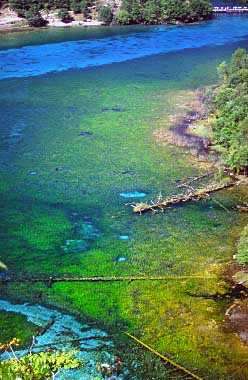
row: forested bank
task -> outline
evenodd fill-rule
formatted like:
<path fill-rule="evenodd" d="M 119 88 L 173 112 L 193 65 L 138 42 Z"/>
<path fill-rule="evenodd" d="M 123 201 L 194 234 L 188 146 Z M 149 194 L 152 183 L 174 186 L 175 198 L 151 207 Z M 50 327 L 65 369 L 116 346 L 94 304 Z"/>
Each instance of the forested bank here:
<path fill-rule="evenodd" d="M 107 24 L 115 23 L 124 25 L 131 24 L 159 24 L 168 23 L 172 24 L 179 23 L 190 23 L 207 19 L 211 17 L 212 7 L 209 0 L 124 0 L 121 2 L 110 1 L 80 0 L 9 0 L 6 2 L 1 0 L 0 6 L 6 6 L 15 11 L 21 17 L 25 17 L 31 26 L 46 26 L 46 15 L 50 12 L 55 12 L 58 18 L 67 24 L 72 21 L 76 15 L 80 14 L 86 19 L 97 19 Z"/>
<path fill-rule="evenodd" d="M 247 115 L 248 105 L 248 56 L 244 49 L 238 49 L 233 55 L 230 64 L 224 62 L 218 67 L 219 75 L 223 84 L 213 92 L 212 109 L 216 116 L 216 120 L 213 127 L 214 137 L 215 141 L 222 149 L 226 162 L 230 169 L 238 174 L 242 173 L 247 176 L 248 162 L 248 144 L 247 140 L 248 134 L 248 119 Z"/>
<path fill-rule="evenodd" d="M 120 11 L 117 17 L 118 21 L 123 24 L 137 23 L 142 22 L 150 24 L 156 24 L 168 22 L 169 23 L 173 23 L 180 22 L 187 23 L 210 18 L 212 8 L 210 2 L 207 0 L 192 0 L 188 1 L 174 0 L 149 0 L 145 1 L 135 0 L 123 0 Z"/>
<path fill-rule="evenodd" d="M 210 106 L 210 111 L 214 113 L 216 119 L 213 125 L 214 142 L 219 148 L 229 169 L 236 175 L 242 175 L 247 176 L 248 172 L 248 118 L 247 114 L 248 108 L 248 55 L 244 49 L 238 49 L 232 56 L 230 63 L 223 62 L 219 65 L 218 70 L 222 84 L 213 91 Z M 240 242 L 238 246 L 238 252 L 237 259 L 240 264 L 248 264 L 248 226 L 246 226 L 241 236 Z"/>

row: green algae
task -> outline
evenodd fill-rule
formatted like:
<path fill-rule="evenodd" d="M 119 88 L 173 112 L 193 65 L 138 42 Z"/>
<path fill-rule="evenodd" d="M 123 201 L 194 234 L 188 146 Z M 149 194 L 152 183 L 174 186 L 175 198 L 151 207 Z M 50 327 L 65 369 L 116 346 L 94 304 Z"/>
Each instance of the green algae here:
<path fill-rule="evenodd" d="M 8 127 L 22 115 L 26 123 L 23 138 L 5 159 L 4 177 L 8 185 L 3 187 L 2 218 L 7 229 L 1 247 L 1 259 L 7 263 L 12 273 L 18 276 L 105 276 L 213 274 L 218 276 L 222 270 L 222 264 L 231 258 L 235 248 L 235 233 L 241 229 L 247 218 L 231 210 L 240 196 L 237 189 L 215 197 L 231 211 L 227 212 L 211 201 L 173 208 L 162 214 L 134 216 L 128 201 L 119 197 L 122 192 L 141 191 L 147 194 L 146 199 L 155 199 L 161 191 L 164 196 L 177 192 L 177 180 L 206 171 L 206 165 L 199 166 L 197 159 L 188 155 L 185 150 L 160 144 L 155 140 L 154 133 L 157 129 L 170 127 L 170 115 L 185 113 L 182 107 L 198 86 L 216 81 L 215 64 L 224 57 L 215 49 L 198 52 L 185 52 L 183 64 L 180 54 L 168 55 L 166 61 L 153 57 L 134 62 L 124 63 L 76 72 L 72 71 L 29 79 L 8 81 L 7 97 L 14 93 L 15 108 Z M 133 283 L 91 284 L 60 283 L 48 289 L 46 285 L 7 285 L 4 296 L 56 305 L 98 320 L 100 324 L 129 330 L 149 344 L 188 367 L 201 373 L 208 379 L 227 379 L 233 368 L 237 369 L 246 356 L 247 351 L 233 334 L 223 334 L 222 323 L 228 301 L 217 302 L 207 297 L 218 292 L 225 293 L 229 287 L 218 278 L 214 280 L 199 281 L 137 282 Z M 77 242 L 91 245 L 81 252 L 77 248 Z M 125 233 L 131 237 L 125 242 L 118 238 Z M 126 256 L 125 262 L 116 262 L 116 256 Z M 245 369 L 239 373 L 239 380 L 246 377 Z M 26 109 L 34 110 L 31 114 L 23 111 L 23 102 Z M 159 69 L 151 74 L 152 63 Z M 121 108 L 124 112 L 114 112 L 112 108 Z M 90 136 L 79 135 L 83 131 L 89 132 Z M 85 218 L 90 218 L 91 224 L 84 223 Z"/>
<path fill-rule="evenodd" d="M 0 334 L 0 341 L 2 344 L 10 341 L 14 338 L 18 338 L 20 341 L 20 349 L 29 346 L 32 342 L 33 336 L 37 334 L 37 326 L 27 321 L 25 317 L 17 313 L 11 312 L 0 311 L 0 327 L 1 325 Z"/>

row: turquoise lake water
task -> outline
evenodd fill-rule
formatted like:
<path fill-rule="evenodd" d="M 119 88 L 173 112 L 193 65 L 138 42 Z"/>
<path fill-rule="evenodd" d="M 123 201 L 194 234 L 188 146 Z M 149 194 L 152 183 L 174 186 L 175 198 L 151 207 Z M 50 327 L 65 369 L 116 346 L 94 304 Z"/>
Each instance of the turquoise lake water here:
<path fill-rule="evenodd" d="M 248 48 L 248 16 L 224 16 L 203 23 L 189 26 L 142 26 L 81 29 L 45 30 L 0 36 L 0 95 L 1 127 L 0 131 L 1 211 L 2 228 L 0 245 L 1 259 L 8 264 L 10 276 L 72 276 L 184 275 L 218 273 L 235 252 L 238 233 L 247 221 L 245 216 L 237 213 L 231 208 L 247 196 L 244 188 L 217 194 L 215 199 L 229 209 L 228 213 L 213 200 L 174 208 L 164 213 L 134 216 L 129 203 L 154 200 L 161 193 L 165 196 L 178 192 L 177 184 L 179 179 L 208 171 L 208 167 L 182 149 L 159 143 L 155 137 L 157 131 L 171 126 L 175 115 L 184 115 L 193 108 L 196 89 L 217 83 L 216 65 L 231 56 L 237 47 Z M 237 380 L 247 379 L 247 370 L 241 364 L 247 356 L 247 350 L 234 334 L 224 332 L 223 320 L 230 300 L 218 301 L 203 296 L 228 289 L 228 284 L 214 280 L 205 282 L 192 282 L 89 284 L 58 284 L 49 289 L 44 285 L 4 287 L 3 295 L 17 301 L 29 301 L 58 306 L 121 331 L 126 329 L 141 337 L 144 341 L 210 380 L 231 379 L 232 370 L 238 371 Z"/>
<path fill-rule="evenodd" d="M 141 26 L 125 28 L 114 28 L 109 32 L 104 28 L 101 33 L 97 31 L 63 31 L 49 32 L 45 38 L 63 40 L 57 43 L 40 43 L 47 32 L 35 32 L 32 37 L 21 37 L 20 41 L 11 39 L 0 42 L 0 47 L 6 48 L 0 54 L 1 69 L 0 78 L 26 77 L 75 68 L 82 68 L 99 66 L 157 54 L 179 51 L 189 48 L 198 48 L 206 46 L 219 46 L 245 40 L 247 36 L 248 18 L 243 16 L 237 17 L 224 16 L 216 20 L 212 20 L 198 25 L 188 26 L 165 26 L 147 27 Z M 28 44 L 33 43 L 33 45 L 18 47 L 20 43 Z M 18 48 L 6 49 L 11 46 L 16 44 Z M 36 46 L 37 40 L 40 44 Z M 73 39 L 68 41 L 68 37 Z"/>

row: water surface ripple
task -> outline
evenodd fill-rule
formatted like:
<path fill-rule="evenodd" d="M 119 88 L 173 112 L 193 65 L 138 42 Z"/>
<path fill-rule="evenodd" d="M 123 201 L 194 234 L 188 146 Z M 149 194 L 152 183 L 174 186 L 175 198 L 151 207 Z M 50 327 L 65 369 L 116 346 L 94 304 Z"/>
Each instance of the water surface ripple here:
<path fill-rule="evenodd" d="M 247 38 L 248 23 L 248 17 L 244 16 L 237 17 L 227 16 L 222 16 L 213 20 L 199 24 L 188 26 L 167 26 L 141 27 L 133 28 L 130 34 L 116 34 L 108 36 L 104 32 L 104 38 L 90 39 L 89 36 L 84 39 L 39 45 L 30 46 L 25 46 L 18 48 L 13 48 L 0 51 L 0 79 L 35 76 L 51 72 L 62 71 L 74 68 L 83 68 L 125 61 L 151 55 L 176 51 L 189 48 L 197 48 L 205 46 L 214 46 L 227 44 L 243 40 Z"/>

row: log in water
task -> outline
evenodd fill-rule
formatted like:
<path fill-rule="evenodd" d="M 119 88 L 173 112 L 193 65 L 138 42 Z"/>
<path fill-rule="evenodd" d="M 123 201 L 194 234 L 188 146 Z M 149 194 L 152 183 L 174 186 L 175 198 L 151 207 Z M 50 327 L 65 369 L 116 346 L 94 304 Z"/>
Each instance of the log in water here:
<path fill-rule="evenodd" d="M 133 212 L 138 213 L 143 213 L 147 211 L 157 211 L 158 209 L 163 210 L 167 207 L 172 206 L 176 204 L 183 203 L 191 201 L 196 201 L 202 199 L 206 199 L 212 193 L 238 185 L 241 182 L 228 182 L 230 183 L 218 184 L 212 184 L 204 188 L 196 189 L 198 190 L 193 190 L 186 194 L 175 195 L 171 197 L 153 202 L 151 204 L 143 203 L 137 203 L 134 205 L 132 205 L 133 209 Z"/>

